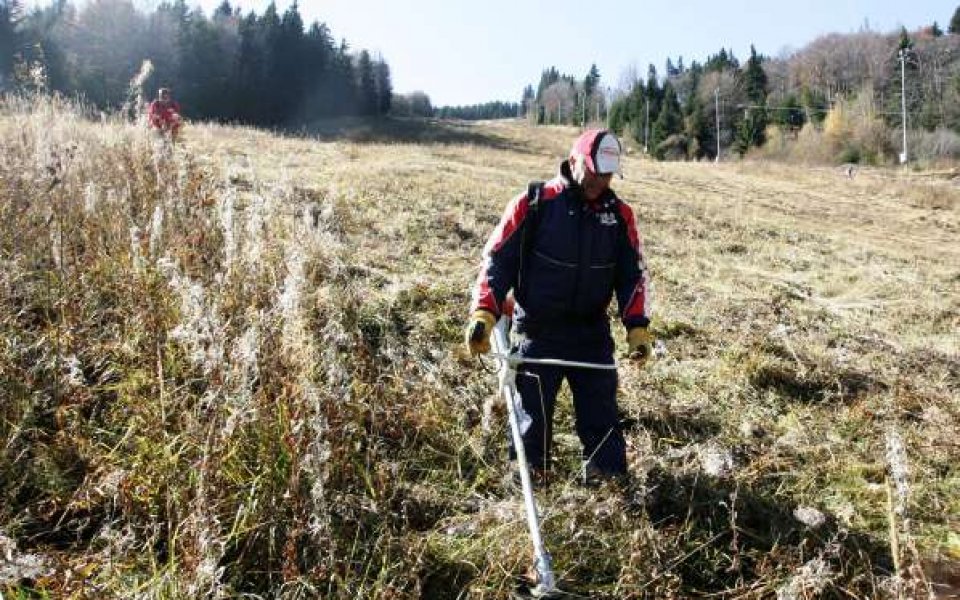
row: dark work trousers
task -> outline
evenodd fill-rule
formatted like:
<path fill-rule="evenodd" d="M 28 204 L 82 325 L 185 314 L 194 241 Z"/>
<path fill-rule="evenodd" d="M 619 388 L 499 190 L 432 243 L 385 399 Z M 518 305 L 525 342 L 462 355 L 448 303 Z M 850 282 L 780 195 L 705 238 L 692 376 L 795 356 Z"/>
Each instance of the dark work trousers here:
<path fill-rule="evenodd" d="M 625 441 L 619 428 L 616 402 L 617 372 L 613 370 L 602 370 L 529 364 L 522 364 L 518 370 L 516 382 L 524 408 L 533 421 L 523 438 L 528 465 L 536 469 L 549 469 L 556 397 L 563 380 L 567 380 L 573 396 L 577 433 L 583 446 L 583 457 L 595 469 L 606 474 L 617 475 L 626 474 Z M 614 341 L 608 336 L 596 340 L 526 339 L 518 346 L 522 356 L 532 358 L 550 358 L 604 364 L 613 364 Z M 510 458 L 516 458 L 511 443 Z"/>

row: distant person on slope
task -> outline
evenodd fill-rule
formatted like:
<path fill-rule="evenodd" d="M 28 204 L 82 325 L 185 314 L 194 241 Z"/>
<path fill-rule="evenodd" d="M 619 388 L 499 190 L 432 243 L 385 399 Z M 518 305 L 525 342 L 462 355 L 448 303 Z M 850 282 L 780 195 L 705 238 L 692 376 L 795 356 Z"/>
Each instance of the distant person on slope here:
<path fill-rule="evenodd" d="M 176 144 L 182 123 L 180 106 L 176 101 L 172 100 L 169 88 L 160 88 L 158 92 L 158 98 L 150 103 L 148 113 L 149 125 L 163 135 L 169 135 L 172 142 Z"/>
<path fill-rule="evenodd" d="M 615 292 L 621 320 L 626 330 L 630 358 L 641 366 L 651 354 L 648 278 L 633 212 L 609 187 L 614 173 L 620 174 L 621 144 L 609 130 L 588 130 L 576 140 L 567 159 L 561 162 L 559 176 L 543 184 L 534 183 L 510 202 L 484 248 L 484 260 L 473 294 L 466 343 L 473 355 L 489 352 L 491 330 L 504 309 L 510 291 L 515 297 L 514 330 L 520 337 L 518 350 L 525 357 L 612 364 L 614 349 L 607 309 Z M 587 483 L 627 475 L 624 437 L 618 426 L 616 371 L 529 364 L 518 371 L 517 384 L 524 409 L 534 421 L 522 438 L 534 480 L 544 482 L 551 464 L 552 424 L 556 397 L 563 379 L 567 380 L 573 395 L 577 432 L 583 446 L 584 474 Z"/>

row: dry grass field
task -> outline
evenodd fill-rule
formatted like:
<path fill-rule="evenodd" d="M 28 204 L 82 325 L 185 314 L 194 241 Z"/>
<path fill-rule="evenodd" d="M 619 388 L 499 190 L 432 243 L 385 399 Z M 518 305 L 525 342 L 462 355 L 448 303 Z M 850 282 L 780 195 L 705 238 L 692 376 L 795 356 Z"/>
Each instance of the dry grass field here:
<path fill-rule="evenodd" d="M 507 598 L 522 587 L 531 556 L 519 495 L 501 484 L 507 471 L 503 414 L 482 408 L 496 393 L 494 377 L 460 350 L 460 336 L 483 243 L 508 200 L 532 179 L 550 178 L 577 130 L 500 122 L 468 124 L 401 122 L 354 128 L 345 136 L 285 137 L 249 129 L 193 124 L 173 150 L 130 123 L 85 120 L 74 108 L 45 100 L 9 100 L 0 106 L 0 590 L 4 598 Z M 586 489 L 577 484 L 579 453 L 569 402 L 560 402 L 556 458 L 559 480 L 538 497 L 561 588 L 578 598 L 944 598 L 960 593 L 960 185 L 957 170 L 841 169 L 754 162 L 720 164 L 654 163 L 630 155 L 615 188 L 635 209 L 655 287 L 654 330 L 661 343 L 658 359 L 641 372 L 622 365 L 620 397 L 632 476 L 630 485 Z"/>

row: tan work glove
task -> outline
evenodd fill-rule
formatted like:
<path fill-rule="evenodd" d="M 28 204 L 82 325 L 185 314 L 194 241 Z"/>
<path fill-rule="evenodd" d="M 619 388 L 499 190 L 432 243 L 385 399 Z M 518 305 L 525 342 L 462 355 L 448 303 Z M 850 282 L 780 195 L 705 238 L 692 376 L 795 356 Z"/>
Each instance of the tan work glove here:
<path fill-rule="evenodd" d="M 653 336 L 646 327 L 634 327 L 628 331 L 627 337 L 628 349 L 628 359 L 635 362 L 639 366 L 643 366 L 652 355 L 652 349 L 654 340 Z"/>
<path fill-rule="evenodd" d="M 495 316 L 491 313 L 485 310 L 476 310 L 472 315 L 465 333 L 465 342 L 471 354 L 475 356 L 489 352 L 491 348 L 490 337 L 493 328 L 496 322 Z"/>

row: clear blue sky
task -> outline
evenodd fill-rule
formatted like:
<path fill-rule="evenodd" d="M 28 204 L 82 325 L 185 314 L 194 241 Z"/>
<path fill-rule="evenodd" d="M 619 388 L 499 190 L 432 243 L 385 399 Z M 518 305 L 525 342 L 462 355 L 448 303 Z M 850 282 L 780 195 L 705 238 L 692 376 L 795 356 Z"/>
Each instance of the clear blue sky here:
<path fill-rule="evenodd" d="M 911 30 L 937 21 L 945 31 L 959 0 L 795 0 L 791 2 L 732 0 L 703 1 L 555 0 L 301 0 L 299 7 L 306 23 L 318 20 L 327 24 L 336 39 L 345 38 L 354 49 L 364 48 L 382 54 L 390 66 L 396 93 L 423 90 L 435 105 L 470 104 L 493 100 L 518 101 L 525 85 L 538 83 L 541 71 L 552 65 L 581 79 L 595 61 L 606 85 L 616 87 L 625 68 L 634 63 L 643 76 L 652 62 L 662 75 L 666 59 L 683 56 L 685 64 L 703 60 L 723 47 L 731 49 L 742 62 L 748 55 L 751 42 L 761 54 L 777 56 L 783 48 L 800 48 L 820 35 L 833 32 L 846 33 L 858 31 L 867 23 L 873 31 L 886 32 L 905 26 Z M 232 4 L 261 13 L 268 0 L 231 0 Z M 209 14 L 220 0 L 194 0 Z M 278 0 L 278 10 L 282 12 L 291 2 Z"/>

